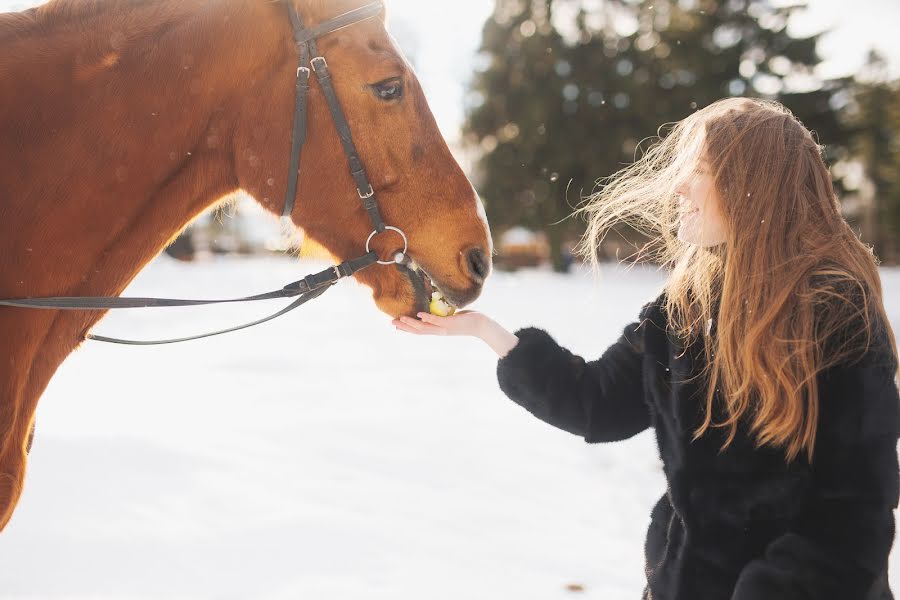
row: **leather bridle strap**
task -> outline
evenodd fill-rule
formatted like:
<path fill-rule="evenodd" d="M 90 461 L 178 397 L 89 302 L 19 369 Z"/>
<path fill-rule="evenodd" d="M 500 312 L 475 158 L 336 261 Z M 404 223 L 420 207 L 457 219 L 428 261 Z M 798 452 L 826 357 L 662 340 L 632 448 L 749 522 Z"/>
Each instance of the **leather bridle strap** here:
<path fill-rule="evenodd" d="M 129 345 L 159 345 L 199 339 L 236 331 L 269 321 L 281 316 L 323 293 L 337 281 L 373 264 L 379 258 L 374 251 L 360 257 L 349 260 L 286 285 L 281 289 L 251 296 L 231 299 L 207 300 L 135 297 L 51 297 L 12 299 L 0 299 L 0 306 L 23 308 L 55 310 L 99 310 L 158 307 L 179 307 L 248 302 L 284 298 L 299 297 L 294 302 L 270 316 L 241 325 L 207 333 L 174 339 L 154 340 L 132 340 L 87 334 L 85 339 Z"/>
<path fill-rule="evenodd" d="M 300 52 L 299 65 L 297 72 L 295 91 L 295 106 L 291 148 L 288 171 L 288 177 L 286 193 L 282 214 L 282 219 L 287 221 L 287 225 L 293 225 L 291 217 L 294 207 L 299 176 L 299 170 L 300 154 L 306 138 L 307 122 L 307 100 L 309 92 L 309 82 L 310 68 L 305 66 L 308 62 L 308 50 L 305 45 Z M 293 9 L 290 14 L 295 15 Z"/>
<path fill-rule="evenodd" d="M 99 310 L 137 308 L 183 307 L 246 302 L 293 297 L 313 292 L 337 282 L 340 278 L 347 277 L 371 264 L 372 258 L 377 258 L 377 254 L 373 252 L 361 257 L 347 261 L 314 274 L 308 275 L 302 279 L 285 285 L 281 289 L 255 295 L 231 299 L 206 300 L 140 297 L 76 296 L 44 297 L 13 299 L 0 299 L 0 306 L 54 310 Z"/>
<path fill-rule="evenodd" d="M 299 62 L 297 70 L 295 120 L 292 134 L 291 157 L 288 172 L 288 183 L 282 216 L 289 219 L 293 210 L 299 173 L 299 161 L 306 134 L 307 104 L 309 88 L 310 66 L 315 73 L 322 90 L 349 164 L 350 172 L 356 185 L 358 195 L 371 220 L 376 232 L 380 233 L 386 229 L 380 214 L 374 192 L 356 149 L 349 124 L 335 92 L 327 62 L 318 52 L 316 45 L 317 38 L 363 20 L 377 16 L 383 9 L 382 2 L 376 2 L 354 10 L 309 28 L 304 28 L 293 2 L 288 0 L 288 9 L 294 32 L 294 40 L 297 47 Z"/>
<path fill-rule="evenodd" d="M 269 316 L 244 324 L 212 332 L 185 337 L 159 340 L 131 340 L 107 337 L 98 335 L 92 335 L 88 336 L 91 340 L 108 342 L 129 345 L 158 345 L 183 342 L 193 340 L 209 337 L 244 329 L 272 320 L 292 310 L 325 292 L 329 286 L 323 286 L 323 287 L 303 295 L 283 309 Z"/>
<path fill-rule="evenodd" d="M 297 18 L 296 22 L 292 17 L 295 31 L 294 40 L 298 44 L 315 40 L 327 34 L 364 20 L 377 16 L 383 11 L 383 4 L 379 1 L 355 9 L 314 26 L 305 29 Z M 291 12 L 296 14 L 293 2 L 289 1 Z"/>

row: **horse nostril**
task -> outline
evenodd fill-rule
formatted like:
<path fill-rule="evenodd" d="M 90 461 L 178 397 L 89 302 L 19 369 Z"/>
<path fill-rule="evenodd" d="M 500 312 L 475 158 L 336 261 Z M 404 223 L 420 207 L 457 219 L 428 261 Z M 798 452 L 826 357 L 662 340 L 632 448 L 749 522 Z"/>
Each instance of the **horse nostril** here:
<path fill-rule="evenodd" d="M 479 247 L 475 247 L 466 252 L 467 265 L 471 275 L 474 280 L 479 283 L 483 283 L 490 270 L 490 264 L 488 259 L 484 252 Z"/>

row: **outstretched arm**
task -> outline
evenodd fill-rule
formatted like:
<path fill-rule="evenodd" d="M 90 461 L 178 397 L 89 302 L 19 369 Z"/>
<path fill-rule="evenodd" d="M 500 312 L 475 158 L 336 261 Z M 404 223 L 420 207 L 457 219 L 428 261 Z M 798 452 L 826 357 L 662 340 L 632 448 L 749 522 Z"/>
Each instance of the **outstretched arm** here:
<path fill-rule="evenodd" d="M 560 346 L 543 330 L 531 327 L 522 329 L 513 334 L 485 315 L 476 311 L 462 311 L 446 318 L 419 312 L 418 319 L 403 317 L 392 322 L 399 330 L 420 335 L 469 335 L 483 340 L 498 354 L 497 375 L 501 389 L 513 400 L 547 423 L 583 437 L 590 442 L 613 441 L 630 437 L 650 426 L 649 410 L 644 401 L 642 373 L 642 336 L 638 322 L 628 325 L 620 337 L 599 359 L 589 362 Z"/>
<path fill-rule="evenodd" d="M 561 346 L 544 330 L 532 327 L 521 329 L 515 333 L 519 340 L 513 349 L 498 361 L 497 374 L 500 387 L 507 396 L 540 419 L 556 427 L 583 437 L 589 442 L 603 442 L 627 439 L 650 426 L 650 416 L 643 392 L 641 338 L 637 322 L 626 326 L 621 336 L 597 360 L 587 361 Z"/>

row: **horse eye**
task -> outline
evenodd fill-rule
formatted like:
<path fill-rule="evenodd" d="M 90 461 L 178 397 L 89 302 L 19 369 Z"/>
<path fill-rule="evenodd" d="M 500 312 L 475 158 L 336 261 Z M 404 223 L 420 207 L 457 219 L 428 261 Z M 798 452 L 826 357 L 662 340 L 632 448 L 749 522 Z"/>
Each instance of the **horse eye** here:
<path fill-rule="evenodd" d="M 387 101 L 399 99 L 403 96 L 403 83 L 401 79 L 397 78 L 392 78 L 370 85 L 370 86 L 377 97 L 381 100 Z"/>

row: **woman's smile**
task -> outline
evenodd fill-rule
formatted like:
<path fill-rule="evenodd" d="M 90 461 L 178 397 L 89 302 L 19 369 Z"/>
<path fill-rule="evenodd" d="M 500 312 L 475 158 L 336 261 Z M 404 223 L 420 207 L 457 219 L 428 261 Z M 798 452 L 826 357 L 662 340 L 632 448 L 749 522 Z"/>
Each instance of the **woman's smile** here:
<path fill-rule="evenodd" d="M 701 159 L 699 164 L 692 171 L 689 177 L 685 177 L 675 190 L 678 204 L 678 238 L 684 242 L 707 247 L 718 245 L 725 241 L 725 221 L 721 208 L 721 203 L 709 165 L 705 160 Z"/>

